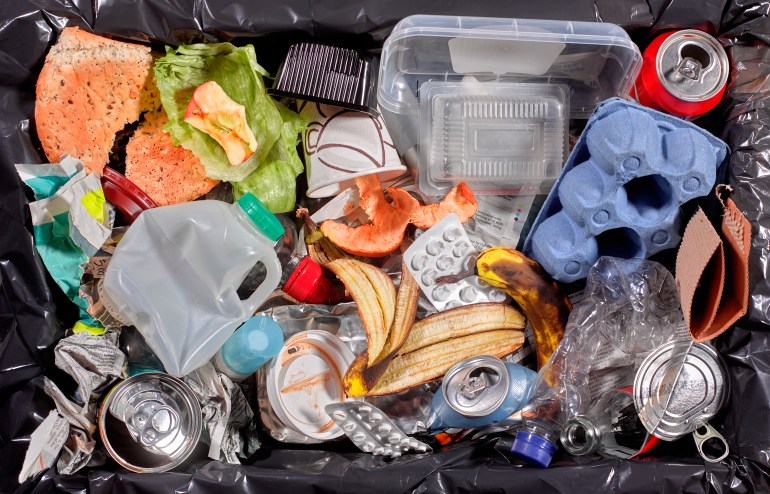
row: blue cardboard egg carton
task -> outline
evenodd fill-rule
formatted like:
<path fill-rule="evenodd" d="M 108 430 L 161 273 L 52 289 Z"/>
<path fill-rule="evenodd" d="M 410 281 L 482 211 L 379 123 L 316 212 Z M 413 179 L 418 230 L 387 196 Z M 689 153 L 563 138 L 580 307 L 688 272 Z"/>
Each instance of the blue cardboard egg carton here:
<path fill-rule="evenodd" d="M 615 97 L 598 106 L 589 120 L 583 133 L 570 155 L 561 174 L 547 198 L 524 245 L 524 253 L 537 261 L 558 281 L 571 282 L 585 278 L 590 267 L 603 255 L 625 258 L 645 258 L 679 244 L 683 228 L 681 206 L 692 199 L 707 195 L 715 184 L 718 169 L 728 155 L 727 145 L 706 131 L 691 123 Z"/>

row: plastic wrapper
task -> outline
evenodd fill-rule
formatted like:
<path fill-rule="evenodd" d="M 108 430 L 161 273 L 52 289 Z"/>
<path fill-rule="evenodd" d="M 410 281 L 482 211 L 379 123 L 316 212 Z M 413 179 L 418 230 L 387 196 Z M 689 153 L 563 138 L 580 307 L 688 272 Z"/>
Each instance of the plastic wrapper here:
<path fill-rule="evenodd" d="M 228 0 L 141 0 L 132 3 L 113 0 L 33 0 L 4 3 L 0 18 L 0 178 L 0 359 L 0 491 L 5 492 L 205 492 L 260 492 L 289 488 L 319 492 L 444 492 L 493 490 L 497 492 L 765 492 L 770 490 L 770 422 L 770 333 L 767 328 L 770 303 L 767 219 L 770 115 L 768 93 L 770 25 L 767 2 L 673 0 L 589 0 L 542 2 L 486 0 L 467 3 L 318 0 L 281 2 Z M 63 476 L 48 468 L 19 487 L 17 482 L 31 434 L 55 406 L 43 391 L 44 375 L 53 380 L 66 396 L 73 396 L 77 385 L 55 368 L 53 349 L 79 313 L 50 278 L 33 247 L 26 194 L 13 167 L 18 163 L 43 163 L 34 129 L 34 84 L 46 52 L 64 25 L 75 25 L 103 33 L 156 44 L 201 41 L 253 42 L 260 63 L 274 73 L 289 44 L 311 37 L 338 37 L 365 49 L 378 47 L 399 19 L 415 13 L 580 20 L 614 22 L 628 29 L 641 48 L 655 35 L 666 29 L 693 27 L 707 29 L 728 46 L 733 73 L 727 96 L 710 125 L 735 150 L 730 161 L 730 183 L 736 187 L 735 201 L 753 224 L 751 316 L 715 341 L 727 362 L 734 392 L 719 428 L 730 444 L 732 455 L 720 464 L 706 464 L 684 440 L 658 451 L 654 461 L 638 462 L 609 460 L 584 462 L 558 456 L 547 470 L 513 468 L 484 441 L 458 445 L 421 459 L 376 460 L 343 444 L 295 447 L 271 444 L 239 466 L 212 461 L 196 464 L 186 471 L 157 474 L 131 474 L 112 465 Z"/>
<path fill-rule="evenodd" d="M 586 288 L 570 314 L 564 338 L 540 374 L 534 391 L 555 386 L 568 391 L 566 395 L 579 394 L 568 398 L 572 405 L 565 408 L 574 413 L 583 412 L 607 391 L 632 385 L 636 368 L 648 354 L 657 348 L 672 341 L 688 338 L 673 277 L 665 267 L 656 262 L 637 259 L 624 260 L 612 257 L 601 257 L 589 272 Z"/>

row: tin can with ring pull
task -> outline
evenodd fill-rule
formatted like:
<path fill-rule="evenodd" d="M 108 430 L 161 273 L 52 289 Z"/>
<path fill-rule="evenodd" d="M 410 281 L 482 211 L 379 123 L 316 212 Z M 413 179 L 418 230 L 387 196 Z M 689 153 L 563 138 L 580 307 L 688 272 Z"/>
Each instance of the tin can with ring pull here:
<path fill-rule="evenodd" d="M 192 390 L 183 381 L 163 373 L 150 372 L 136 375 L 118 384 L 108 393 L 99 410 L 98 425 L 101 438 L 110 456 L 123 467 L 136 472 L 163 472 L 181 465 L 193 452 L 200 437 L 202 426 L 201 408 Z"/>
<path fill-rule="evenodd" d="M 635 377 L 634 388 L 634 402 L 641 421 L 649 433 L 664 441 L 672 441 L 692 433 L 698 450 L 705 461 L 719 462 L 729 455 L 729 448 L 724 438 L 708 423 L 726 403 L 729 393 L 729 382 L 725 363 L 716 351 L 708 344 L 685 341 L 674 341 L 654 350 L 642 363 Z M 713 439 L 721 442 L 725 451 L 718 457 L 709 456 L 703 449 L 704 443 Z"/>

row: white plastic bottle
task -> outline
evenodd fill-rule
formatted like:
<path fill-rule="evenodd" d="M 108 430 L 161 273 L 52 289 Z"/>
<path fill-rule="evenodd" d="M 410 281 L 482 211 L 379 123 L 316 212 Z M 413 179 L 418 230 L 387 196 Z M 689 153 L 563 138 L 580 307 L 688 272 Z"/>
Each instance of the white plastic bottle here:
<path fill-rule="evenodd" d="M 175 376 L 186 375 L 211 359 L 237 327 L 250 318 L 278 284 L 281 276 L 281 267 L 273 246 L 284 231 L 279 221 L 251 194 L 245 194 L 235 205 L 211 199 L 151 209 L 143 212 L 131 226 L 117 247 L 108 267 L 101 290 L 101 297 L 109 311 L 118 319 L 137 328 L 163 364 L 167 372 Z M 241 300 L 236 291 L 245 277 L 257 262 L 264 264 L 266 275 L 264 280 L 246 300 Z"/>

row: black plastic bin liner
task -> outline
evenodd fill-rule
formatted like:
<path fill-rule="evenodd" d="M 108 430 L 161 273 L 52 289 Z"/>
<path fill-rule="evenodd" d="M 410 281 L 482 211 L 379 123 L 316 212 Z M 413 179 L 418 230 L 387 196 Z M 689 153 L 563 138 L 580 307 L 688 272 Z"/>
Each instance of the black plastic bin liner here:
<path fill-rule="evenodd" d="M 677 0 L 556 0 L 547 2 L 480 0 L 471 2 L 411 0 L 289 0 L 280 2 L 260 0 L 16 0 L 0 2 L 0 492 L 221 492 L 224 488 L 234 492 L 483 492 L 770 492 L 770 218 L 770 71 L 770 20 L 770 2 Z M 31 433 L 54 406 L 42 390 L 43 375 L 52 379 L 67 393 L 74 385 L 53 366 L 52 349 L 78 314 L 49 277 L 34 250 L 26 205 L 28 199 L 12 165 L 45 161 L 34 132 L 34 83 L 48 49 L 63 26 L 76 25 L 98 33 L 157 44 L 229 40 L 254 43 L 261 63 L 274 72 L 288 43 L 301 39 L 346 37 L 367 48 L 376 47 L 400 18 L 417 13 L 556 19 L 612 22 L 624 26 L 641 47 L 666 29 L 696 27 L 718 34 L 729 49 L 733 71 L 728 93 L 720 107 L 701 122 L 731 145 L 730 181 L 736 188 L 735 200 L 753 224 L 751 271 L 752 296 L 749 316 L 716 342 L 731 368 L 732 399 L 718 426 L 730 444 L 732 454 L 723 464 L 706 463 L 698 457 L 690 439 L 660 446 L 657 458 L 640 462 L 574 459 L 562 454 L 547 471 L 511 466 L 485 441 L 459 445 L 423 458 L 405 457 L 387 462 L 339 445 L 312 449 L 268 444 L 244 465 L 228 465 L 213 461 L 194 464 L 187 471 L 136 475 L 110 463 L 99 469 L 61 477 L 52 468 L 19 486 L 16 481 Z"/>

